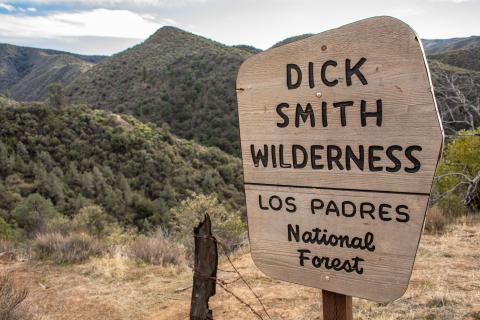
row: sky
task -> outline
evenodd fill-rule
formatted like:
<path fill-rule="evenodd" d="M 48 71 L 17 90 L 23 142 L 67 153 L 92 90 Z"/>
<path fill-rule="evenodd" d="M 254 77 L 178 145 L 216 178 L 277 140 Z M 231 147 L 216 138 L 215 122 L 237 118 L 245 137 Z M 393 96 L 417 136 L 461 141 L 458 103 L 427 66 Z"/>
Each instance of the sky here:
<path fill-rule="evenodd" d="M 480 0 L 337 0 L 333 1 L 317 0 L 71 0 L 67 1 L 51 0 L 0 0 L 0 42 L 33 47 L 48 48 L 84 54 L 97 54 L 108 55 L 118 52 L 143 41 L 161 27 L 167 25 L 174 26 L 228 45 L 247 44 L 262 49 L 267 49 L 277 42 L 291 36 L 307 33 L 317 33 L 365 18 L 381 15 L 389 15 L 405 21 L 423 38 L 434 39 L 480 35 Z"/>

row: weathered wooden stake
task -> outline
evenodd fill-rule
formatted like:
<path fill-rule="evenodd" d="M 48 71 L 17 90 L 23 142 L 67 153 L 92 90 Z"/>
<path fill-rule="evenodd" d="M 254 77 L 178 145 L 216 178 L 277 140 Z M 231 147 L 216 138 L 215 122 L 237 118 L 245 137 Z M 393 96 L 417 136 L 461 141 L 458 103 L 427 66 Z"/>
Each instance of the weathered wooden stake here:
<path fill-rule="evenodd" d="M 323 320 L 353 320 L 352 301 L 352 297 L 324 290 L 322 290 L 323 316 Z"/>
<path fill-rule="evenodd" d="M 207 213 L 204 219 L 194 230 L 195 243 L 194 266 L 193 286 L 192 293 L 190 315 L 190 320 L 213 320 L 212 310 L 209 309 L 208 303 L 210 297 L 215 295 L 216 291 L 216 281 L 218 261 L 217 243 L 211 232 L 211 219 Z"/>

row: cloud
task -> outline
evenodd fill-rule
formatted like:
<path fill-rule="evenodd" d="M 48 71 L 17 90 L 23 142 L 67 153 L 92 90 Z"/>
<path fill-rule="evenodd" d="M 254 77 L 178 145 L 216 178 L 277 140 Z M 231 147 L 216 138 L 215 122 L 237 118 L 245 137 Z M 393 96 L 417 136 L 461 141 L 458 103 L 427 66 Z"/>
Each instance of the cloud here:
<path fill-rule="evenodd" d="M 41 38 L 70 37 L 84 37 L 88 36 L 144 39 L 155 32 L 159 28 L 165 24 L 166 20 L 154 19 L 126 10 L 94 9 L 96 10 L 69 13 L 65 12 L 54 13 L 43 16 L 19 15 L 0 14 L 0 37 Z"/>
<path fill-rule="evenodd" d="M 203 3 L 210 2 L 213 0 L 69 0 L 68 3 L 69 5 L 73 5 L 85 7 L 96 8 L 104 7 L 108 8 L 129 7 L 179 7 L 197 4 L 201 4 Z M 11 0 L 10 3 L 30 3 L 42 5 L 64 5 L 66 1 L 62 0 Z"/>
<path fill-rule="evenodd" d="M 430 0 L 430 2 L 435 2 L 433 3 L 437 2 L 450 3 L 458 4 L 463 3 L 472 2 L 472 0 Z"/>
<path fill-rule="evenodd" d="M 0 9 L 1 9 L 11 12 L 16 10 L 17 9 L 13 6 L 9 4 L 5 3 L 0 3 Z"/>

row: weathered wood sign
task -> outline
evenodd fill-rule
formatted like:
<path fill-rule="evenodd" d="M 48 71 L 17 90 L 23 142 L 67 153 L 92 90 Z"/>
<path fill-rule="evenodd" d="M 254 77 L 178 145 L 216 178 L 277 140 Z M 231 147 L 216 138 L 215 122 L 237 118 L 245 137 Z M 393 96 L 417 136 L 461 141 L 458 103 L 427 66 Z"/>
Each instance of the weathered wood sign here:
<path fill-rule="evenodd" d="M 236 80 L 251 254 L 258 268 L 273 278 L 378 301 L 389 301 L 402 296 L 408 285 L 421 233 L 437 162 L 441 151 L 443 135 L 425 59 L 419 40 L 413 30 L 403 22 L 390 17 L 376 17 L 357 22 L 255 55 L 243 63 Z"/>

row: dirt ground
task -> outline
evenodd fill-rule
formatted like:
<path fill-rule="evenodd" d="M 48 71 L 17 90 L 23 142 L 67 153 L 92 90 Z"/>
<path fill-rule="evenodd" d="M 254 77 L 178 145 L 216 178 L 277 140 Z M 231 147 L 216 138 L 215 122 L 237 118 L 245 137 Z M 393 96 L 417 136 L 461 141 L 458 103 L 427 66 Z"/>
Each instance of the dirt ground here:
<path fill-rule="evenodd" d="M 0 264 L 0 272 L 12 271 L 17 282 L 29 289 L 28 301 L 43 320 L 162 319 L 188 319 L 192 273 L 190 269 L 167 268 L 136 265 L 118 255 L 111 258 L 92 259 L 88 263 L 70 266 L 60 266 L 22 261 Z M 381 304 L 354 298 L 354 319 L 480 319 L 480 222 L 470 220 L 452 225 L 443 235 L 423 235 L 409 288 L 403 297 L 391 303 Z M 269 279 L 256 269 L 248 253 L 244 252 L 234 256 L 234 263 L 264 303 L 272 319 L 296 320 L 321 319 L 321 295 L 319 290 Z M 211 303 L 215 319 L 258 319 L 248 308 L 222 289 L 218 287 L 216 296 L 212 298 Z M 264 320 L 268 318 L 244 284 L 238 280 L 227 261 L 222 260 L 218 277 L 229 283 L 227 287 L 261 314 Z"/>

